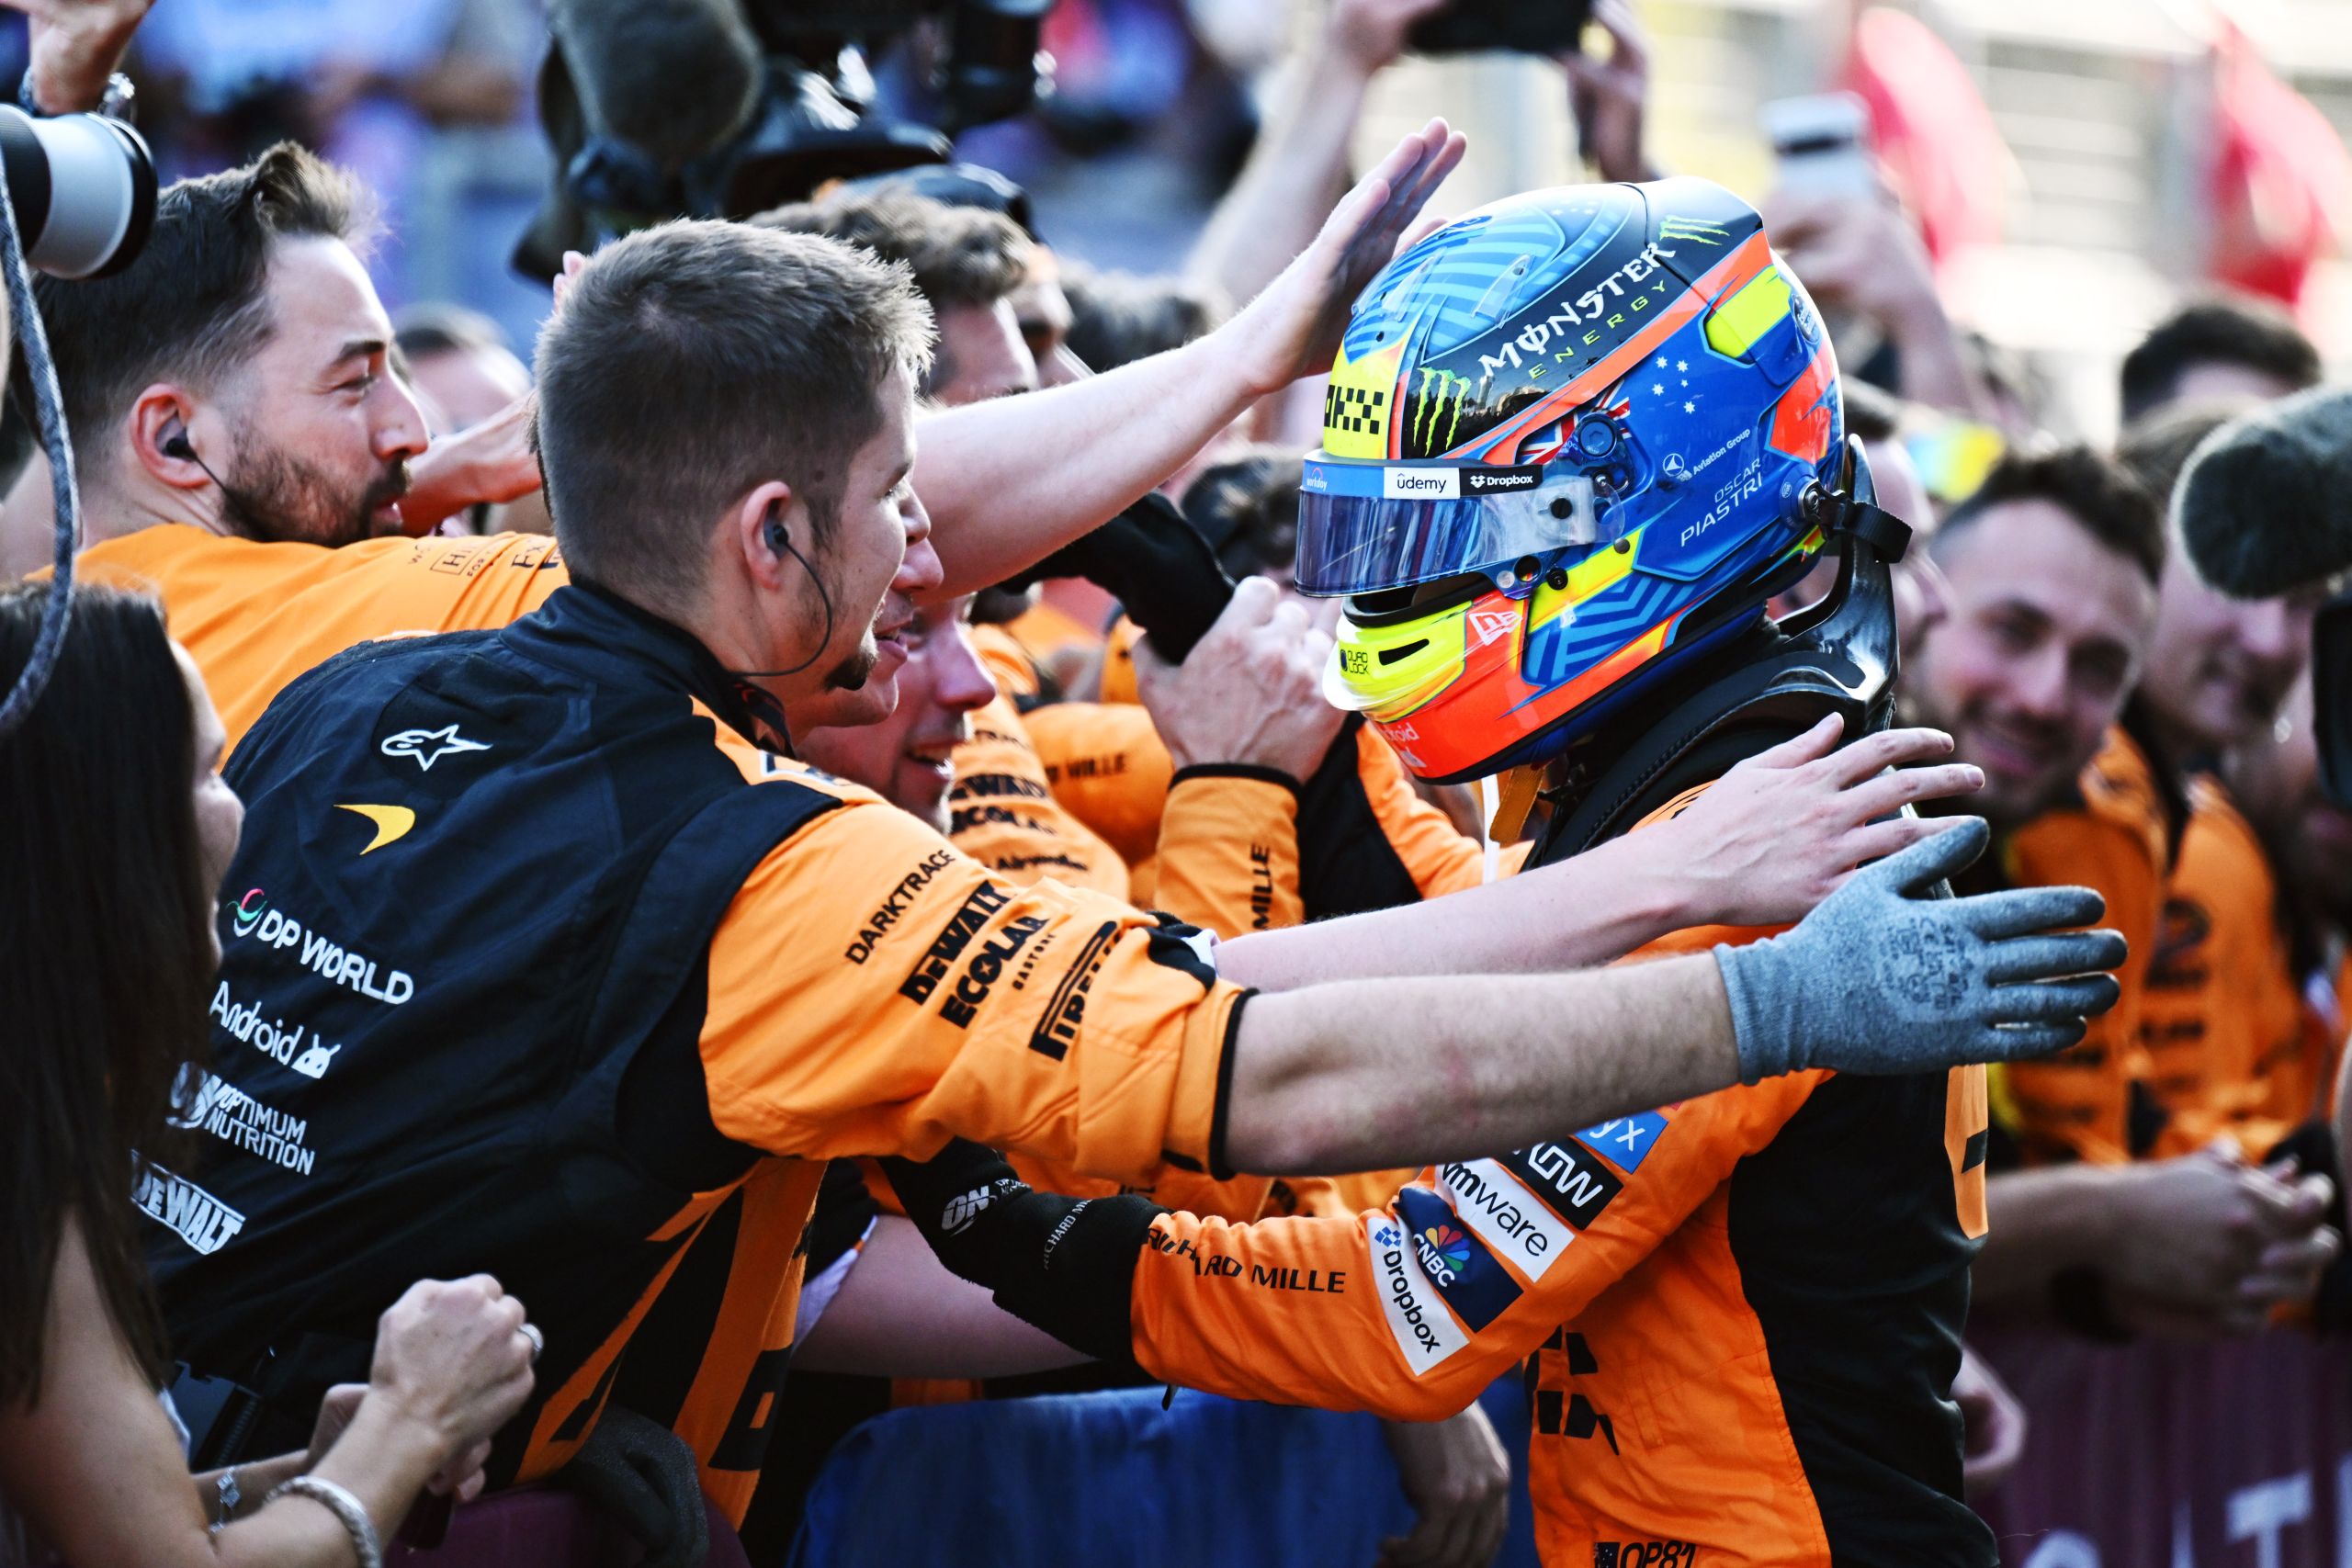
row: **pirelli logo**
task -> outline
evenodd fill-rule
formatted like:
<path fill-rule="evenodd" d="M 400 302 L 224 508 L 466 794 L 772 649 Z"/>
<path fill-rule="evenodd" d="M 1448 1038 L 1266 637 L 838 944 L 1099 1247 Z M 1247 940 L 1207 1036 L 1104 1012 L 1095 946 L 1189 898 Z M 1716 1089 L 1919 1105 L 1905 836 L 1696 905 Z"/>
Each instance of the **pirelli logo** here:
<path fill-rule="evenodd" d="M 1052 993 L 1048 1005 L 1028 1044 L 1034 1052 L 1061 1061 L 1080 1032 L 1092 980 L 1102 964 L 1121 929 L 1118 921 L 1105 921 L 1089 937 Z"/>
<path fill-rule="evenodd" d="M 900 995 L 919 1004 L 928 1002 L 954 962 L 960 957 L 993 915 L 1011 902 L 1012 894 L 989 882 L 976 888 L 956 910 L 899 988 Z"/>

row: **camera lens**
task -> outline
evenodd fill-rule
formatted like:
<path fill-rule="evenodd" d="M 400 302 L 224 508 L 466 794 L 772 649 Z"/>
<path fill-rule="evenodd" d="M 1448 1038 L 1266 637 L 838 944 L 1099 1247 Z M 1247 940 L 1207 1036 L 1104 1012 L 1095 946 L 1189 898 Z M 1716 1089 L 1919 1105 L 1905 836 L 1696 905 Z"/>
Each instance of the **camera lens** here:
<path fill-rule="evenodd" d="M 103 276 L 128 265 L 143 245 L 154 218 L 158 186 L 153 160 L 144 141 L 130 126 L 106 117 L 84 113 L 37 119 L 14 107 L 0 105 L 0 156 L 28 260 L 38 269 L 63 278 Z"/>

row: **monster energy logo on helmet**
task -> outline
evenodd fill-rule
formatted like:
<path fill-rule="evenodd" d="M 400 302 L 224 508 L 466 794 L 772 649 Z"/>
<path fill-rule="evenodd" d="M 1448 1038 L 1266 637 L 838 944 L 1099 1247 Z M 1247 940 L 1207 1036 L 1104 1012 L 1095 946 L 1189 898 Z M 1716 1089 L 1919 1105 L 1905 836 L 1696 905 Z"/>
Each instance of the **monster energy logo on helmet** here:
<path fill-rule="evenodd" d="M 1419 383 L 1416 389 L 1411 429 L 1415 443 L 1423 456 L 1444 451 L 1455 444 L 1464 403 L 1473 385 L 1467 378 L 1440 368 L 1419 367 Z M 1442 423 L 1442 439 L 1438 438 Z"/>
<path fill-rule="evenodd" d="M 1721 246 L 1727 243 L 1731 238 L 1729 231 L 1722 224 L 1677 215 L 1666 215 L 1659 220 L 1658 237 L 1662 240 L 1697 243 L 1713 246 Z"/>

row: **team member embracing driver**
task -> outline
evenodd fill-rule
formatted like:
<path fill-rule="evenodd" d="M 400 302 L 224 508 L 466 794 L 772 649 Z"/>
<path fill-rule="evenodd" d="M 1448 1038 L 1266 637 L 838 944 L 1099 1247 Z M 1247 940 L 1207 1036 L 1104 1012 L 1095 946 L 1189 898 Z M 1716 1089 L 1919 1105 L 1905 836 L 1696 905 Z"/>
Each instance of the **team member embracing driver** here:
<path fill-rule="evenodd" d="M 1504 1156 L 1440 1161 L 1385 1208 L 1355 1217 L 1227 1224 L 1117 1197 L 1086 1204 L 1018 1190 L 983 1152 L 892 1174 L 948 1260 L 1047 1331 L 1193 1388 L 1424 1419 L 1458 1409 L 1510 1363 L 1536 1356 L 1531 1480 L 1544 1560 L 1559 1565 L 1908 1563 L 1990 1568 L 1994 1540 L 1962 1501 L 1962 1420 L 1951 1399 L 1972 1259 L 1984 1232 L 1987 1110 L 1981 1067 L 1900 1077 L 1800 1071 L 1545 1135 Z M 1349 597 L 1331 682 L 1423 776 L 1449 780 L 1546 762 L 1553 813 L 1532 859 L 1639 843 L 1728 766 L 1826 710 L 1871 728 L 1891 706 L 1895 637 L 1888 568 L 1908 531 L 1874 505 L 1843 434 L 1835 366 L 1817 316 L 1743 202 L 1702 181 L 1540 192 L 1481 209 L 1403 254 L 1361 297 L 1332 378 L 1323 449 L 1306 460 L 1299 541 L 1300 587 Z M 1736 1018 L 1776 1014 L 1782 965 L 1802 948 L 1825 955 L 1861 1027 L 1900 1040 L 1969 1002 L 1975 987 L 1903 891 L 1963 865 L 1986 838 L 1978 821 L 1867 868 L 1794 931 L 1756 944 L 1715 946 Z M 1493 982 L 1458 1015 L 1409 1017 L 1426 1055 L 1402 1068 L 1401 1101 L 1446 1095 L 1453 1042 L 1515 1008 L 1506 982 Z M 1774 626 L 1761 606 L 1840 537 L 1840 584 L 1822 604 Z M 1990 894 L 1979 919 L 2080 920 L 2095 897 L 2033 889 Z M 2120 958 L 2120 938 L 2028 937 L 2012 951 L 2065 966 Z M 2078 1030 L 2030 1030 L 2045 1050 Z M 2075 987 L 2042 993 L 2054 1015 Z"/>
<path fill-rule="evenodd" d="M 787 704 L 864 679 L 886 596 L 925 519 L 906 485 L 929 319 L 900 275 L 831 242 L 719 223 L 678 223 L 629 236 L 588 263 L 538 346 L 539 431 L 555 523 L 576 581 L 506 629 L 368 644 L 292 682 L 248 733 L 230 768 L 251 826 L 231 876 L 210 1069 L 271 1131 L 261 1151 L 159 1181 L 157 1270 L 167 1319 L 192 1365 L 284 1402 L 346 1374 L 356 1336 L 401 1281 L 480 1257 L 545 1309 L 541 1394 L 492 1456 L 495 1479 L 544 1474 L 578 1449 L 628 1358 L 677 1352 L 631 1342 L 658 1296 L 725 1280 L 707 1333 L 687 1336 L 680 1422 L 723 1504 L 738 1505 L 774 1425 L 794 1308 L 792 1253 L 825 1158 L 939 1150 L 952 1134 L 1001 1142 L 1106 1178 L 1140 1180 L 1163 1165 L 1280 1171 L 1393 1167 L 1507 1149 L 1600 1116 L 1821 1064 L 1892 1069 L 2052 1047 L 2112 995 L 2109 981 L 2003 986 L 2104 963 L 2101 940 L 2023 934 L 2086 916 L 2077 902 L 1912 904 L 1865 872 L 1794 932 L 1723 961 L 1702 954 L 1610 972 L 1443 978 L 1485 951 L 1549 968 L 1543 934 L 1576 927 L 1556 880 L 1535 874 L 1467 895 L 1451 922 L 1407 910 L 1212 944 L 1204 935 L 1052 882 L 1009 888 L 871 794 L 811 774 L 752 784 L 712 745 L 712 721 L 775 746 Z M 1899 1039 L 1870 1027 L 1846 986 L 1883 962 L 1851 963 L 1829 935 L 1860 918 L 1913 939 L 1883 955 L 1939 1003 Z"/>

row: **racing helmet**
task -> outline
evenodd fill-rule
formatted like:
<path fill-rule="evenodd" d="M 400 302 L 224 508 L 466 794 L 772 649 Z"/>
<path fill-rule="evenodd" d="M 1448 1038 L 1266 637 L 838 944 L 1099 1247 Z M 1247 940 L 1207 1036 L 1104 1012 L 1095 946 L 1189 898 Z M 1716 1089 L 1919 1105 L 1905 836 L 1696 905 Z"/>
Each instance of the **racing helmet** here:
<path fill-rule="evenodd" d="M 1844 467 L 1843 415 L 1833 353 L 1816 310 L 1771 250 L 1756 209 L 1713 182 L 1683 176 L 1653 183 L 1570 186 L 1510 197 L 1450 223 L 1393 260 L 1355 301 L 1326 393 L 1322 446 L 1303 463 L 1295 586 L 1305 593 L 1348 598 L 1325 688 L 1337 705 L 1364 714 L 1419 777 L 1446 783 L 1551 760 L 1608 718 L 1758 623 L 1766 598 L 1803 575 L 1826 543 L 1816 488 L 1835 489 Z"/>

